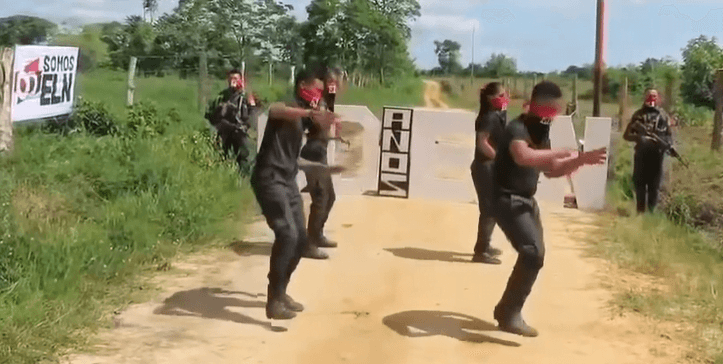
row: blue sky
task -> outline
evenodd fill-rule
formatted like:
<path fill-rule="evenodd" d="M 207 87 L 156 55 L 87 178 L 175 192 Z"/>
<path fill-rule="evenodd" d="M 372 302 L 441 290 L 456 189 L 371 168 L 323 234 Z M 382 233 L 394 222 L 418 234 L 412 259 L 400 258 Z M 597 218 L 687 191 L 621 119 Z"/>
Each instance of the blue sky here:
<path fill-rule="evenodd" d="M 482 63 L 493 53 L 504 53 L 517 58 L 518 69 L 542 72 L 565 69 L 570 65 L 580 65 L 594 62 L 594 48 L 596 0 L 527 0 L 505 1 L 473 0 L 420 0 L 423 15 L 412 24 L 413 35 L 409 48 L 419 67 L 430 68 L 437 65 L 433 44 L 434 40 L 453 39 L 462 45 L 462 64 L 467 65 L 472 57 L 472 31 L 475 27 L 474 58 L 476 63 Z M 605 60 L 609 66 L 641 62 L 649 57 L 658 58 L 668 56 L 681 61 L 681 50 L 689 40 L 702 34 L 723 40 L 723 0 L 668 0 L 664 1 L 646 0 L 606 0 L 607 22 Z M 0 17 L 18 14 L 39 16 L 58 22 L 67 21 L 72 24 L 101 21 L 122 20 L 128 15 L 141 15 L 141 0 L 36 0 L 8 1 L 0 9 Z M 285 0 L 295 6 L 294 14 L 302 21 L 306 18 L 305 8 L 311 0 Z M 159 0 L 160 13 L 170 11 L 177 5 L 177 0 Z"/>

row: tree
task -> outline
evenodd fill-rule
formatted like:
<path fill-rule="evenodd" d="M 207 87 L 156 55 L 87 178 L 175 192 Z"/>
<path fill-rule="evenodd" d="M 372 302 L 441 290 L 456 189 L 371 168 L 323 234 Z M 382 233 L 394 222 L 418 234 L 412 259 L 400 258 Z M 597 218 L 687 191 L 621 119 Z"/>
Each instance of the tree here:
<path fill-rule="evenodd" d="M 421 8 L 419 2 L 416 0 L 370 0 L 371 4 L 385 17 L 391 21 L 402 33 L 403 37 L 406 39 L 411 39 L 411 29 L 409 26 L 409 22 L 414 20 L 421 15 Z"/>
<path fill-rule="evenodd" d="M 150 17 L 150 22 L 153 23 L 154 19 L 155 12 L 157 11 L 158 7 L 158 0 L 143 0 L 143 6 L 144 12 L 143 17 L 145 21 L 145 17 L 146 13 L 149 13 Z"/>
<path fill-rule="evenodd" d="M 681 70 L 683 81 L 681 85 L 681 90 L 685 101 L 698 106 L 705 106 L 714 109 L 714 71 L 723 67 L 723 49 L 717 44 L 715 36 L 711 39 L 701 35 L 700 37 L 690 40 L 687 45 L 683 50 L 683 65 Z"/>
<path fill-rule="evenodd" d="M 490 58 L 486 63 L 484 68 L 486 73 L 489 77 L 496 78 L 515 75 L 517 73 L 516 60 L 503 54 L 495 54 L 493 53 Z"/>
<path fill-rule="evenodd" d="M 5 18 L 0 18 L 0 46 L 12 46 L 16 44 L 25 45 L 37 44 L 44 41 L 57 30 L 57 25 L 53 23 L 43 19 L 35 17 L 19 15 Z"/>
<path fill-rule="evenodd" d="M 460 58 L 460 53 L 461 45 L 457 42 L 447 39 L 441 42 L 436 40 L 434 41 L 435 49 L 435 53 L 437 56 L 440 67 L 448 73 L 454 73 L 461 69 L 462 67 L 459 60 Z"/>

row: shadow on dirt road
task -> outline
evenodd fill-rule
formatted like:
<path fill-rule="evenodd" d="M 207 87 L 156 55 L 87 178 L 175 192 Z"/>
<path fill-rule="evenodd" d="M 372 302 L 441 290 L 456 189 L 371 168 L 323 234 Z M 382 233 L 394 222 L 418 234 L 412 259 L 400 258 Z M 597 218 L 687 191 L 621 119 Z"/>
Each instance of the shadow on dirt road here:
<path fill-rule="evenodd" d="M 386 316 L 382 321 L 386 326 L 401 335 L 412 338 L 417 337 L 425 337 L 439 335 L 447 336 L 462 341 L 477 343 L 484 343 L 488 342 L 506 346 L 519 347 L 521 344 L 511 341 L 496 338 L 479 333 L 479 331 L 499 331 L 496 325 L 480 319 L 467 315 L 452 312 L 438 311 L 428 311 L 416 310 L 414 311 L 406 311 Z"/>

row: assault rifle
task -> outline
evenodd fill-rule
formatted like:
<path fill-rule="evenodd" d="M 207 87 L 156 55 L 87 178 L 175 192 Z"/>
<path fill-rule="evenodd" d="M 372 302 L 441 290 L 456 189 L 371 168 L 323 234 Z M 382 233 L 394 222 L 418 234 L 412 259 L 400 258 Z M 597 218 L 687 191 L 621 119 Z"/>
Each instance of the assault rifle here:
<path fill-rule="evenodd" d="M 651 138 L 653 141 L 662 147 L 664 151 L 668 153 L 673 157 L 677 159 L 687 168 L 689 168 L 689 164 L 682 155 L 680 155 L 676 148 L 666 141 L 661 138 L 661 137 L 651 130 L 646 128 L 642 124 L 636 123 L 633 128 L 637 131 L 643 134 L 643 136 Z"/>

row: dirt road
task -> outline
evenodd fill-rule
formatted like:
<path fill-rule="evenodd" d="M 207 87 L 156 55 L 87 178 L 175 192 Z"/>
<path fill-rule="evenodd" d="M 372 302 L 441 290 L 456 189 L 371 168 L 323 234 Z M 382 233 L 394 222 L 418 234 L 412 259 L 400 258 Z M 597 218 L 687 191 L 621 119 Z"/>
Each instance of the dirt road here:
<path fill-rule="evenodd" d="M 332 214 L 328 229 L 330 237 L 340 243 L 338 248 L 329 250 L 332 259 L 325 261 L 303 260 L 290 285 L 289 293 L 305 305 L 307 310 L 291 321 L 268 321 L 264 315 L 266 279 L 272 234 L 262 220 L 252 226 L 249 238 L 230 249 L 191 258 L 157 279 L 166 291 L 152 302 L 132 306 L 116 318 L 117 328 L 102 334 L 96 355 L 75 355 L 67 361 L 74 364 L 187 363 L 219 364 L 230 363 L 301 364 L 354 363 L 363 364 L 482 363 L 589 364 L 677 362 L 682 349 L 673 341 L 663 338 L 655 327 L 633 316 L 617 317 L 604 308 L 612 295 L 600 285 L 607 281 L 601 261 L 584 257 L 585 246 L 579 240 L 593 232 L 586 213 L 542 205 L 547 247 L 546 262 L 524 312 L 529 323 L 542 332 L 538 338 L 526 338 L 497 331 L 491 312 L 503 290 L 517 256 L 498 229 L 493 236 L 493 245 L 503 249 L 503 265 L 496 266 L 468 263 L 476 234 L 477 207 L 473 204 L 415 201 L 369 196 L 341 196 Z"/>
<path fill-rule="evenodd" d="M 436 81 L 428 80 L 424 80 L 425 86 L 424 95 L 425 105 L 426 107 L 448 109 L 448 105 L 442 101 L 442 96 L 441 85 Z"/>

